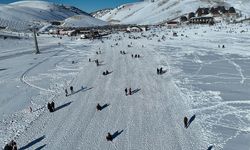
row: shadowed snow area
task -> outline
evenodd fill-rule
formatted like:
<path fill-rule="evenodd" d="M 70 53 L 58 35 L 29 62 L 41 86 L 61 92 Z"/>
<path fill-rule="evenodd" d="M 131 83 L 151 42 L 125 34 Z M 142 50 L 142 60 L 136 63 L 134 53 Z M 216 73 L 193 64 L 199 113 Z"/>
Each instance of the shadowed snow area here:
<path fill-rule="evenodd" d="M 1 87 L 0 112 L 0 147 L 12 139 L 16 139 L 19 149 L 99 149 L 116 150 L 143 149 L 168 150 L 233 149 L 248 150 L 249 146 L 248 142 L 250 138 L 250 96 L 248 92 L 250 88 L 250 53 L 248 49 L 250 41 L 249 26 L 243 24 L 229 25 L 219 24 L 215 26 L 188 26 L 176 29 L 157 28 L 143 33 L 122 33 L 112 34 L 102 40 L 82 40 L 66 36 L 61 39 L 52 37 L 48 35 L 40 35 L 38 38 L 41 54 L 37 55 L 33 53 L 33 40 L 30 38 L 18 40 L 0 40 L 0 83 Z M 47 102 L 55 101 L 55 112 L 51 113 L 47 110 Z M 105 139 L 109 131 L 114 138 L 111 143 Z M 131 88 L 134 92 L 130 95 L 125 95 L 124 88 Z M 184 127 L 183 119 L 186 115 L 189 119 L 188 128 Z M 97 103 L 106 108 L 99 111 L 95 110 Z M 164 71 L 162 74 L 157 74 L 156 69 L 162 67 Z M 141 58 L 132 58 L 130 54 L 140 54 Z M 102 65 L 98 66 L 94 63 L 95 58 L 99 60 Z M 108 75 L 102 75 L 105 70 L 113 71 Z M 69 86 L 74 86 L 74 91 L 71 95 Z M 66 97 L 64 91 L 66 87 L 70 95 Z M 173 32 L 177 32 L 177 36 L 173 38 Z M 121 50 L 127 54 L 120 54 Z M 101 54 L 95 53 L 101 50 Z M 138 38 L 133 40 L 133 36 Z"/>

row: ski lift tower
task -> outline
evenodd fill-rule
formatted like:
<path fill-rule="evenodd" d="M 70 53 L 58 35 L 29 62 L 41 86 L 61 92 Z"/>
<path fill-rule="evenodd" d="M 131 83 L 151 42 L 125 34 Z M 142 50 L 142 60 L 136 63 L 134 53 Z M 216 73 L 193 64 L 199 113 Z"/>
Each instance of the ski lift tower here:
<path fill-rule="evenodd" d="M 35 44 L 35 50 L 36 48 L 35 53 L 36 54 L 40 54 L 40 53 L 37 40 L 37 31 L 35 30 L 37 30 L 34 26 L 33 28 L 32 26 L 31 31 L 33 31 L 33 35 Z"/>

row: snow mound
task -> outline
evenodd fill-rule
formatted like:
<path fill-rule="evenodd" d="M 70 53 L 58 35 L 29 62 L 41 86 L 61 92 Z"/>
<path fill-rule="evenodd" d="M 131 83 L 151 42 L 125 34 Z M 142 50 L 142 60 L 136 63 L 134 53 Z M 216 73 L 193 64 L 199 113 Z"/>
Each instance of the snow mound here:
<path fill-rule="evenodd" d="M 98 26 L 102 26 L 107 25 L 109 24 L 103 21 L 89 16 L 83 15 L 77 15 L 66 19 L 63 24 L 62 26 L 67 27 L 83 27 Z"/>

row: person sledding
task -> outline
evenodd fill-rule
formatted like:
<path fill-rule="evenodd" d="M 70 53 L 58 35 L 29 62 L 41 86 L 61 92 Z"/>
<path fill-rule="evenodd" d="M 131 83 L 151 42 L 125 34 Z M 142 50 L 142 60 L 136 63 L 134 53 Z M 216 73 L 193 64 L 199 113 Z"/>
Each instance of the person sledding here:
<path fill-rule="evenodd" d="M 4 150 L 17 150 L 17 145 L 15 141 L 13 140 L 12 140 L 7 144 L 5 145 Z"/>
<path fill-rule="evenodd" d="M 188 119 L 185 115 L 184 120 L 184 127 L 187 128 L 188 128 Z"/>
<path fill-rule="evenodd" d="M 108 135 L 106 137 L 107 141 L 112 141 L 113 139 L 112 135 L 108 132 Z"/>
<path fill-rule="evenodd" d="M 98 103 L 96 107 L 97 110 L 100 111 L 101 111 L 102 108 L 99 103 Z"/>

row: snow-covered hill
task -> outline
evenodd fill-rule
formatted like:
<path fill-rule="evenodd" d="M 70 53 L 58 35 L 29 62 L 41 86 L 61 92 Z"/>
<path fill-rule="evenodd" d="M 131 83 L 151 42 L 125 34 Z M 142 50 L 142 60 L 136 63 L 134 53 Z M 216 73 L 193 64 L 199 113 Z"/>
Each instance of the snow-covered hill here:
<path fill-rule="evenodd" d="M 107 9 L 102 9 L 91 13 L 92 16 L 96 18 L 100 18 L 108 13 L 110 13 L 110 11 L 114 9 L 110 8 L 105 8 Z"/>
<path fill-rule="evenodd" d="M 195 11 L 200 7 L 206 7 L 220 5 L 228 6 L 226 7 L 232 6 L 239 10 L 240 10 L 245 14 L 250 14 L 249 8 L 250 4 L 250 2 L 246 0 L 245 1 L 223 0 L 156 0 L 152 1 L 150 0 L 146 0 L 142 2 L 133 3 L 122 5 L 110 11 L 110 13 L 106 13 L 105 15 L 98 17 L 100 19 L 111 22 L 115 20 L 117 22 L 128 24 L 155 24 L 164 21 L 168 20 L 173 19 L 187 13 Z"/>
<path fill-rule="evenodd" d="M 8 29 L 15 30 L 23 30 L 27 29 L 31 26 L 35 25 L 41 25 L 49 21 L 62 21 L 68 18 L 76 15 L 80 15 L 85 16 L 89 18 L 92 16 L 89 14 L 75 7 L 56 4 L 42 1 L 19 1 L 21 2 L 17 2 L 5 5 L 0 5 L 0 26 L 10 28 Z"/>

